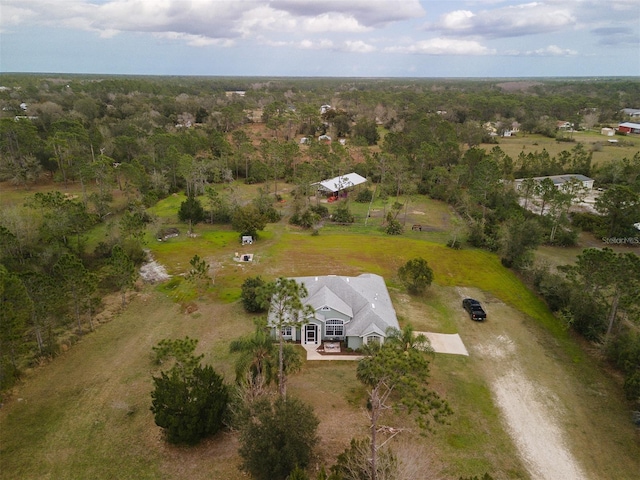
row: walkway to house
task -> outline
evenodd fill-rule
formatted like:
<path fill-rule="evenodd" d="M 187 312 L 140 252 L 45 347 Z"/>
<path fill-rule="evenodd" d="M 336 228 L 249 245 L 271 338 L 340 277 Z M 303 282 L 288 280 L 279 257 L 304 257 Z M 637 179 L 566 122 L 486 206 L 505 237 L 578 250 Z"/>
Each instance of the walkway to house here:
<path fill-rule="evenodd" d="M 454 354 L 468 356 L 468 352 L 463 342 L 458 334 L 444 334 L 428 332 L 414 332 L 417 334 L 424 334 L 430 341 L 432 347 L 436 353 Z M 312 344 L 302 345 L 307 353 L 307 361 L 318 360 L 359 360 L 364 357 L 357 355 L 322 354 L 317 351 L 318 345 Z"/>

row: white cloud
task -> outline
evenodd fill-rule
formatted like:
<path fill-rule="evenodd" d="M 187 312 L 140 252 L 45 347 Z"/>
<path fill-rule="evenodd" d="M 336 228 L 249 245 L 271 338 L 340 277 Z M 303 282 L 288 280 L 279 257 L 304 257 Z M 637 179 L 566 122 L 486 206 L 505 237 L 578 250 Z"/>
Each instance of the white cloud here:
<path fill-rule="evenodd" d="M 346 41 L 344 44 L 343 50 L 348 52 L 357 53 L 370 53 L 376 51 L 375 47 L 362 41 Z"/>
<path fill-rule="evenodd" d="M 444 29 L 451 30 L 462 30 L 470 28 L 473 26 L 472 19 L 475 15 L 471 11 L 465 10 L 459 10 L 447 14 L 442 17 L 441 23 Z"/>
<path fill-rule="evenodd" d="M 367 27 L 376 27 L 386 25 L 390 23 L 423 17 L 426 13 L 418 0 L 336 0 L 274 0 L 269 3 L 273 8 L 286 11 L 297 17 L 316 17 L 330 12 L 355 19 L 361 25 Z"/>
<path fill-rule="evenodd" d="M 527 56 L 546 57 L 571 56 L 575 56 L 580 53 L 575 50 L 569 49 L 565 49 L 561 48 L 556 45 L 550 45 L 546 47 L 533 50 L 524 51 L 516 50 L 508 50 L 500 53 L 503 55 L 510 56 Z"/>
<path fill-rule="evenodd" d="M 314 0 L 106 0 L 99 2 L 88 0 L 2 0 L 2 16 L 0 25 L 31 23 L 43 25 L 65 26 L 78 29 L 109 32 L 107 36 L 119 31 L 158 33 L 180 32 L 186 36 L 175 39 L 187 38 L 191 35 L 206 37 L 211 39 L 251 37 L 268 32 L 290 32 L 313 33 L 344 32 L 358 33 L 381 27 L 390 23 L 420 17 L 425 13 L 418 0 L 391 0 L 371 2 L 367 0 L 326 0 L 321 2 Z"/>
<path fill-rule="evenodd" d="M 224 39 L 215 39 L 200 35 L 191 35 L 178 32 L 162 32 L 152 34 L 157 38 L 172 40 L 182 41 L 188 45 L 198 47 L 203 47 L 213 45 L 225 46 L 226 47 L 234 45 L 235 41 Z"/>
<path fill-rule="evenodd" d="M 17 5 L 13 5 L 2 2 L 0 5 L 0 22 L 3 26 L 12 25 L 18 25 L 26 22 L 36 16 L 35 12 L 27 8 Z"/>
<path fill-rule="evenodd" d="M 427 29 L 438 30 L 446 34 L 472 36 L 480 36 L 488 38 L 510 37 L 527 35 L 557 31 L 572 27 L 576 24 L 576 17 L 568 6 L 572 2 L 565 2 L 557 6 L 545 3 L 534 2 L 481 11 L 476 13 L 466 10 L 458 10 L 443 15 L 437 23 L 426 27 Z"/>
<path fill-rule="evenodd" d="M 543 48 L 525 52 L 525 55 L 532 56 L 573 56 L 578 54 L 578 52 L 574 50 L 570 49 L 563 49 L 555 45 L 550 45 L 545 48 Z"/>
<path fill-rule="evenodd" d="M 306 39 L 293 46 L 296 46 L 297 48 L 306 49 L 320 50 L 333 49 L 335 44 L 330 40 L 326 39 L 318 40 L 312 40 Z"/>
<path fill-rule="evenodd" d="M 408 46 L 392 47 L 385 49 L 386 52 L 393 53 L 402 53 L 432 55 L 469 55 L 473 56 L 484 55 L 493 55 L 497 51 L 487 48 L 476 41 L 447 38 L 434 38 L 432 39 L 420 41 Z"/>
<path fill-rule="evenodd" d="M 302 30 L 307 33 L 345 32 L 362 32 L 371 30 L 372 29 L 359 23 L 358 20 L 353 17 L 330 12 L 309 18 L 305 18 L 300 22 Z"/>

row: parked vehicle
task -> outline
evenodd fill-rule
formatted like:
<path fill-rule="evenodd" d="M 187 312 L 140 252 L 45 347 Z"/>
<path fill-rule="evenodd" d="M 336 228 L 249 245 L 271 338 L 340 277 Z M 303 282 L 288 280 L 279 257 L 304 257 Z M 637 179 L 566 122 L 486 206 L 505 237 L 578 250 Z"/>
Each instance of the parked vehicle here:
<path fill-rule="evenodd" d="M 471 319 L 475 321 L 485 321 L 487 316 L 479 301 L 469 298 L 465 298 L 462 302 L 463 307 L 469 314 Z"/>

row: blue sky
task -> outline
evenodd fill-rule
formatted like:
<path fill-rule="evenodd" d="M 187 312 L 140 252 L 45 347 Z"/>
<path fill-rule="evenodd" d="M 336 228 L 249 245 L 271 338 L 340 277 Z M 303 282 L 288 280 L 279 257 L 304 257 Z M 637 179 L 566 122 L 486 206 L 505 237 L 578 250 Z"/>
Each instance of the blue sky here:
<path fill-rule="evenodd" d="M 536 2 L 489 0 L 71 0 L 0 0 L 0 71 L 118 74 L 265 76 L 454 77 L 640 76 L 640 0 L 552 0 Z"/>

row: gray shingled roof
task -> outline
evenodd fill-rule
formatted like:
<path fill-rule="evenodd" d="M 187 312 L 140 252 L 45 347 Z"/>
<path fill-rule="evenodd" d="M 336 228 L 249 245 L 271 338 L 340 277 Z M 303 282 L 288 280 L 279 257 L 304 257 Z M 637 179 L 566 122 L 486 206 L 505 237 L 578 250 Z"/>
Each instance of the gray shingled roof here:
<path fill-rule="evenodd" d="M 579 182 L 592 181 L 594 180 L 582 174 L 563 174 L 561 175 L 555 175 L 547 176 L 533 177 L 533 180 L 541 181 L 547 178 L 551 179 L 555 185 L 563 184 L 567 182 L 572 179 L 578 180 Z M 515 179 L 516 182 L 525 180 L 524 178 Z"/>
<path fill-rule="evenodd" d="M 313 296 L 309 296 L 305 299 L 304 303 L 313 307 L 316 311 L 324 306 L 328 306 L 339 312 L 353 318 L 353 309 L 330 289 L 326 286 L 322 286 Z"/>
<path fill-rule="evenodd" d="M 335 276 L 301 277 L 294 278 L 297 282 L 305 285 L 309 294 L 303 301 L 316 309 L 326 305 L 338 311 L 345 313 L 345 307 L 352 309 L 352 321 L 345 325 L 345 336 L 364 336 L 370 333 L 384 334 L 389 327 L 399 328 L 396 314 L 383 278 L 374 274 L 363 274 L 356 277 Z"/>

